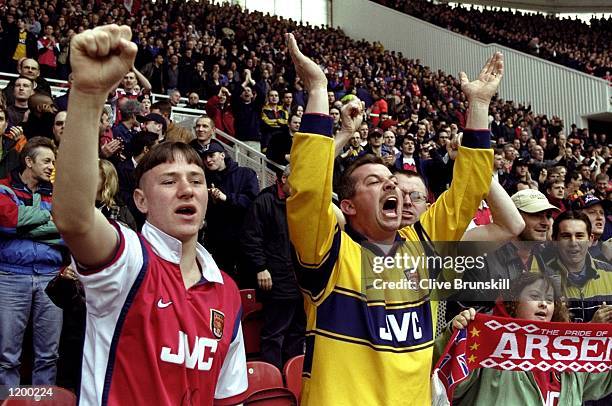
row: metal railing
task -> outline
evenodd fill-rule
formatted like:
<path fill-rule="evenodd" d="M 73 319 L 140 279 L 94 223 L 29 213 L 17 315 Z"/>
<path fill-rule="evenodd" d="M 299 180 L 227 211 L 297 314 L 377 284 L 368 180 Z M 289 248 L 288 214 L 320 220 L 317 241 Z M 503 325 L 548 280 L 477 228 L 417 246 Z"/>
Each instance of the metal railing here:
<path fill-rule="evenodd" d="M 222 143 L 228 155 L 241 166 L 248 167 L 254 170 L 258 177 L 260 190 L 274 183 L 276 178 L 275 170 L 282 170 L 285 168 L 268 159 L 265 155 L 226 133 L 218 129 L 215 130 L 216 135 L 214 139 Z M 192 130 L 195 126 L 195 122 L 200 115 L 205 114 L 205 110 L 199 110 L 177 107 L 173 107 L 172 111 L 171 120 L 176 124 Z"/>
<path fill-rule="evenodd" d="M 265 155 L 226 133 L 216 128 L 216 134 L 215 139 L 223 144 L 228 155 L 233 159 L 241 166 L 249 167 L 255 171 L 257 175 L 260 187 L 262 189 L 273 184 L 276 178 L 275 170 L 283 170 L 283 167 L 268 159 Z M 196 119 L 207 111 L 203 110 L 193 109 L 182 107 L 172 107 L 171 120 L 175 123 L 193 131 Z M 52 96 L 57 97 L 65 94 L 68 89 L 68 82 L 54 79 L 45 79 L 51 84 Z M 18 77 L 18 75 L 10 73 L 0 72 L 0 88 L 4 88 L 12 78 Z M 152 93 L 151 98 L 152 102 L 159 100 L 167 99 L 170 96 Z M 187 98 L 181 98 L 181 101 L 187 101 Z"/>

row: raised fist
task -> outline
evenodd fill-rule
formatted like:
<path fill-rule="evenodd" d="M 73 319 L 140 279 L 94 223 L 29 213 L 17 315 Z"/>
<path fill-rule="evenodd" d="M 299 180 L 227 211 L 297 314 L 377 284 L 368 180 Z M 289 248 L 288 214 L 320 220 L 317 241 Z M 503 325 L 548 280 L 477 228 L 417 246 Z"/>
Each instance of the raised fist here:
<path fill-rule="evenodd" d="M 70 59 L 73 78 L 72 88 L 85 93 L 100 95 L 104 97 L 120 82 L 133 65 L 137 50 L 137 45 L 131 42 L 131 29 L 127 26 L 118 26 L 113 24 L 94 28 L 77 35 L 71 41 Z"/>

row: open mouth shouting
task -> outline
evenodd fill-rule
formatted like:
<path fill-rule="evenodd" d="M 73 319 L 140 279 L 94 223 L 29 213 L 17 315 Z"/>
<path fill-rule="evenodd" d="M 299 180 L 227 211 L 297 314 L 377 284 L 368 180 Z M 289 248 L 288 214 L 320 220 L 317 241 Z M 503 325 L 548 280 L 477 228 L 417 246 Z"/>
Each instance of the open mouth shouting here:
<path fill-rule="evenodd" d="M 197 208 L 195 205 L 191 204 L 183 204 L 178 207 L 175 211 L 176 214 L 183 218 L 187 220 L 194 218 L 197 213 Z"/>
<path fill-rule="evenodd" d="M 383 216 L 387 219 L 394 219 L 398 218 L 398 198 L 395 196 L 388 196 L 383 199 L 382 204 L 382 210 Z"/>
<path fill-rule="evenodd" d="M 535 319 L 535 320 L 546 321 L 548 320 L 548 315 L 547 311 L 543 310 L 539 310 L 534 313 Z"/>

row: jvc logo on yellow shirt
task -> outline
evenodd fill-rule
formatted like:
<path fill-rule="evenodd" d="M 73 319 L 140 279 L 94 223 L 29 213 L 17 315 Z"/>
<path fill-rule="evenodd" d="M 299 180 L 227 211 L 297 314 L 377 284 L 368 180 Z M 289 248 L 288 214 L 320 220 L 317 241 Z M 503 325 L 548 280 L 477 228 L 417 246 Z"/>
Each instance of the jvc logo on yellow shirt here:
<path fill-rule="evenodd" d="M 193 343 L 193 347 L 190 346 L 188 335 L 180 330 L 178 333 L 178 348 L 176 353 L 172 353 L 171 347 L 162 347 L 160 359 L 166 362 L 180 365 L 184 365 L 189 369 L 196 369 L 196 364 L 198 370 L 207 371 L 211 369 L 213 361 L 213 355 L 217 348 L 218 341 L 213 339 L 195 336 Z M 205 359 L 207 352 L 209 356 Z"/>
<path fill-rule="evenodd" d="M 412 340 L 417 340 L 422 338 L 423 334 L 417 312 L 407 312 L 400 315 L 390 314 L 386 315 L 386 326 L 379 329 L 379 333 L 380 339 L 388 341 L 393 341 L 393 336 L 399 342 L 407 341 L 409 332 L 412 332 Z M 401 315 L 401 325 L 397 320 Z"/>

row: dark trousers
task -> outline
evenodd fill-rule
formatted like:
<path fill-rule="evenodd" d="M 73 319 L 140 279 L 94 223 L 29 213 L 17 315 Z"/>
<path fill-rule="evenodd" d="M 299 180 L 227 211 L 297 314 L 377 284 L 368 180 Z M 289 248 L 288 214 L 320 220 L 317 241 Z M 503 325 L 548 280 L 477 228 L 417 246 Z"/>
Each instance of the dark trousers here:
<path fill-rule="evenodd" d="M 293 299 L 266 299 L 263 303 L 263 310 L 264 323 L 261 332 L 261 344 L 260 348 L 262 359 L 266 362 L 273 364 L 282 370 L 286 361 L 293 357 L 304 353 L 304 342 L 305 336 L 306 318 L 304 310 L 303 299 L 301 297 Z"/>

